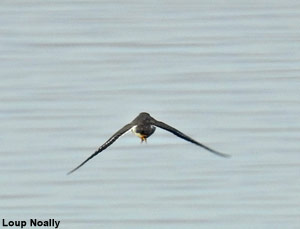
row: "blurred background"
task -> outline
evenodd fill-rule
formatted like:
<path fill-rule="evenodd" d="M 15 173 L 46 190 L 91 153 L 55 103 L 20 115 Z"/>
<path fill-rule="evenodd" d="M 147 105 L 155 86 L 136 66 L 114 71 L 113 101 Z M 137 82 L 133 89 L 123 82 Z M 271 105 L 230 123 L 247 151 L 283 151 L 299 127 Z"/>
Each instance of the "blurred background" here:
<path fill-rule="evenodd" d="M 300 6 L 298 1 L 85 1 L 54 0 L 50 1 L 35 0 L 23 1 L 9 0 L 0 2 L 0 127 L 1 131 L 0 142 L 0 216 L 6 220 L 53 219 L 61 221 L 60 228 L 173 228 L 300 228 L 300 101 Z M 155 118 L 163 121 L 216 150 L 233 155 L 230 159 L 221 158 L 159 129 L 148 140 L 148 144 L 141 144 L 138 138 L 129 133 L 69 177 L 65 174 L 84 160 L 121 127 L 131 121 L 142 111 L 148 112 Z"/>

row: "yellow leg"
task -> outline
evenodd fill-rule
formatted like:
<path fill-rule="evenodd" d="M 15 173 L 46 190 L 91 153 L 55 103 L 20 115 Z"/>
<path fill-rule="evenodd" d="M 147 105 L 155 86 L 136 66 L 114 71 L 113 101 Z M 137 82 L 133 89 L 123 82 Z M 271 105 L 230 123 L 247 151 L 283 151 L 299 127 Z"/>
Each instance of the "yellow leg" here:
<path fill-rule="evenodd" d="M 139 137 L 141 138 L 141 143 L 143 143 L 145 141 L 147 144 L 147 138 L 144 136 Z"/>

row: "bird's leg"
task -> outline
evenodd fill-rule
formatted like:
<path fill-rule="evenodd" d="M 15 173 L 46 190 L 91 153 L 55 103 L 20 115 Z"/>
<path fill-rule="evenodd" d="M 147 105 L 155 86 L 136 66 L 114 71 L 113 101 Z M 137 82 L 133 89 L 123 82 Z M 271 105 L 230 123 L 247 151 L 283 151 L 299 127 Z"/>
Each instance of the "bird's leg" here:
<path fill-rule="evenodd" d="M 147 144 L 147 138 L 144 136 L 139 137 L 141 138 L 141 143 L 143 143 L 145 141 Z"/>

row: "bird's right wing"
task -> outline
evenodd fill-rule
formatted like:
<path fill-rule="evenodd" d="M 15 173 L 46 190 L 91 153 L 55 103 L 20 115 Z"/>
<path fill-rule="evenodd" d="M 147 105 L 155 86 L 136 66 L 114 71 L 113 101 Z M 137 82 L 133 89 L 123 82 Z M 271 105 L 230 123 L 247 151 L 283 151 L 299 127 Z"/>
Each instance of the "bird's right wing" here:
<path fill-rule="evenodd" d="M 195 144 L 217 155 L 224 157 L 230 157 L 230 155 L 224 154 L 212 149 L 197 141 L 188 136 L 176 129 L 168 125 L 167 124 L 160 121 L 153 119 L 153 124 L 158 127 L 170 132 L 179 137 L 185 140 Z"/>
<path fill-rule="evenodd" d="M 88 161 L 104 150 L 112 144 L 121 136 L 128 131 L 134 126 L 131 122 L 130 124 L 125 125 L 124 127 L 119 130 L 111 137 L 100 147 L 95 152 L 79 165 L 75 168 L 69 172 L 68 171 L 68 175 L 72 173 L 78 169 L 82 166 Z"/>

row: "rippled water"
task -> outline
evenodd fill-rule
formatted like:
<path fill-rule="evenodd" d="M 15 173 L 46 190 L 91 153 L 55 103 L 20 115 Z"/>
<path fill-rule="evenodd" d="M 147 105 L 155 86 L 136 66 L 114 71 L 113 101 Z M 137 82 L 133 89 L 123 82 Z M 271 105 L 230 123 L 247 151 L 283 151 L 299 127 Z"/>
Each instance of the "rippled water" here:
<path fill-rule="evenodd" d="M 237 1 L 206 3 L 195 1 L 113 1 L 66 1 L 2 1 L 0 11 L 0 75 L 1 79 L 0 90 L 1 165 L 0 216 L 5 220 L 54 219 L 61 221 L 60 228 L 266 228 L 300 228 L 300 99 L 300 42 L 300 7 L 297 1 L 276 1 L 271 4 L 267 1 Z M 166 122 L 210 147 L 232 155 L 230 159 L 221 158 L 158 129 L 148 140 L 148 144 L 140 144 L 139 139 L 131 134 L 122 137 L 113 145 L 70 176 L 65 174 L 85 159 L 117 130 L 130 121 L 141 111 L 147 111 L 155 118 Z"/>

